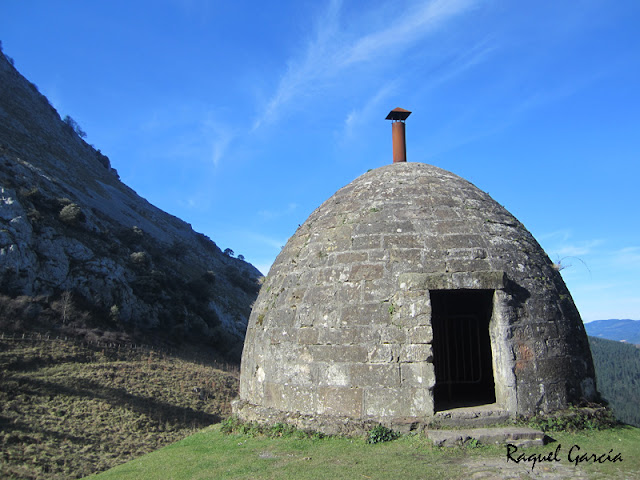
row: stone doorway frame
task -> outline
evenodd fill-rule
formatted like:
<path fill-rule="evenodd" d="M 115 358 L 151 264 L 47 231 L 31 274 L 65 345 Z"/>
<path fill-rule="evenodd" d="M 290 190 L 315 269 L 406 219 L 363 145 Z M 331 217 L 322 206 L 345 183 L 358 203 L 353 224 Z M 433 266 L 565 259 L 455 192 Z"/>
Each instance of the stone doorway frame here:
<path fill-rule="evenodd" d="M 476 289 L 448 289 L 446 290 L 429 290 L 432 313 L 431 325 L 433 330 L 433 360 L 435 373 L 434 398 L 434 411 L 438 411 L 492 404 L 496 403 L 491 344 L 489 326 L 493 311 L 494 290 Z"/>
<path fill-rule="evenodd" d="M 483 271 L 479 272 L 460 272 L 435 274 L 419 273 L 405 273 L 400 275 L 398 279 L 400 289 L 403 293 L 411 296 L 418 295 L 423 296 L 430 300 L 430 290 L 494 290 L 492 312 L 489 322 L 489 333 L 491 348 L 493 376 L 496 400 L 494 404 L 486 404 L 481 408 L 507 412 L 512 419 L 517 415 L 517 383 L 515 373 L 515 352 L 513 348 L 512 333 L 512 325 L 518 320 L 515 303 L 508 288 L 511 282 L 504 271 Z M 431 323 L 431 312 L 429 307 L 429 323 Z M 436 413 L 434 408 L 430 414 Z M 431 390 L 433 402 L 433 390 Z"/>

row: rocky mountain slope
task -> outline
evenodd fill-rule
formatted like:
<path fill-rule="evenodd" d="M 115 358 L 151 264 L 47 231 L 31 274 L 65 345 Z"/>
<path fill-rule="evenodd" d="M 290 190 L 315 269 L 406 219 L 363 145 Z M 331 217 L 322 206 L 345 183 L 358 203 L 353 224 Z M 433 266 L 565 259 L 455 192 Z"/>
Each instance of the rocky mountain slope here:
<path fill-rule="evenodd" d="M 251 305 L 257 295 L 260 272 L 248 263 L 225 254 L 206 236 L 195 232 L 190 225 L 150 204 L 121 182 L 109 159 L 84 141 L 79 127 L 67 117 L 65 122 L 42 94 L 13 67 L 13 63 L 0 53 L 0 329 L 24 330 L 43 329 L 86 335 L 139 337 L 176 343 L 197 339 L 212 345 L 229 358 L 239 358 Z"/>

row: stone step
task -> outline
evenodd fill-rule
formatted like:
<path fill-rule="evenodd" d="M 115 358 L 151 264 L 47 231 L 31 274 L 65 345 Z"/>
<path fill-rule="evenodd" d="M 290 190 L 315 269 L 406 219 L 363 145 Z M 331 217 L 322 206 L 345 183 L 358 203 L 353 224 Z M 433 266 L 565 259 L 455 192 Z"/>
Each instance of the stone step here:
<path fill-rule="evenodd" d="M 436 412 L 434 416 L 436 423 L 454 427 L 460 427 L 477 428 L 505 424 L 510 418 L 508 411 L 498 407 L 494 404 L 460 408 Z"/>
<path fill-rule="evenodd" d="M 545 444 L 545 436 L 544 432 L 527 427 L 507 426 L 509 427 L 482 428 L 451 430 L 426 430 L 425 435 L 437 446 L 450 447 L 464 445 L 474 440 L 481 444 L 512 444 L 520 447 L 524 447 Z"/>

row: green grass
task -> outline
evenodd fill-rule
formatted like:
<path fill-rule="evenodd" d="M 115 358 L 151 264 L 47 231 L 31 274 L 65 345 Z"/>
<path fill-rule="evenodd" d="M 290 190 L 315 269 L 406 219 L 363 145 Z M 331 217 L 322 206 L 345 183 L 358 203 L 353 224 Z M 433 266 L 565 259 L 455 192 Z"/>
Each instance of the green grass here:
<path fill-rule="evenodd" d="M 543 447 L 532 447 L 522 450 L 527 456 L 536 453 L 547 454 L 561 444 L 561 461 L 550 464 L 539 463 L 531 474 L 530 464 L 506 462 L 506 446 L 486 446 L 443 448 L 435 447 L 421 435 L 405 436 L 393 441 L 370 445 L 364 437 L 356 438 L 327 437 L 321 439 L 295 435 L 273 439 L 265 435 L 223 434 L 218 424 L 207 428 L 177 443 L 93 477 L 98 480 L 121 479 L 145 480 L 162 478 L 168 480 L 215 479 L 390 479 L 399 478 L 412 479 L 435 478 L 439 480 L 469 478 L 474 474 L 482 475 L 474 478 L 502 478 L 508 472 L 511 478 L 535 478 L 539 474 L 556 474 L 556 478 L 570 478 L 577 474 L 590 478 L 640 478 L 640 461 L 636 458 L 640 444 L 640 430 L 632 427 L 619 427 L 607 430 L 576 433 L 551 433 L 557 442 Z M 576 466 L 568 460 L 567 454 L 572 445 L 579 445 L 582 452 L 606 453 L 611 449 L 622 454 L 623 462 Z"/>

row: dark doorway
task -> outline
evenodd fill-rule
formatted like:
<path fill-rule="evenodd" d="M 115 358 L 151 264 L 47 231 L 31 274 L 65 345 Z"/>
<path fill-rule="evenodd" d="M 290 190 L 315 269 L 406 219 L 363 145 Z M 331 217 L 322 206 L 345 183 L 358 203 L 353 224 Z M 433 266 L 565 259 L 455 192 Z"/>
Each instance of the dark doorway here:
<path fill-rule="evenodd" d="M 495 393 L 489 325 L 492 313 L 493 290 L 431 290 L 430 294 L 432 310 L 433 346 L 436 381 L 434 392 L 434 406 L 436 411 L 495 403 Z"/>

